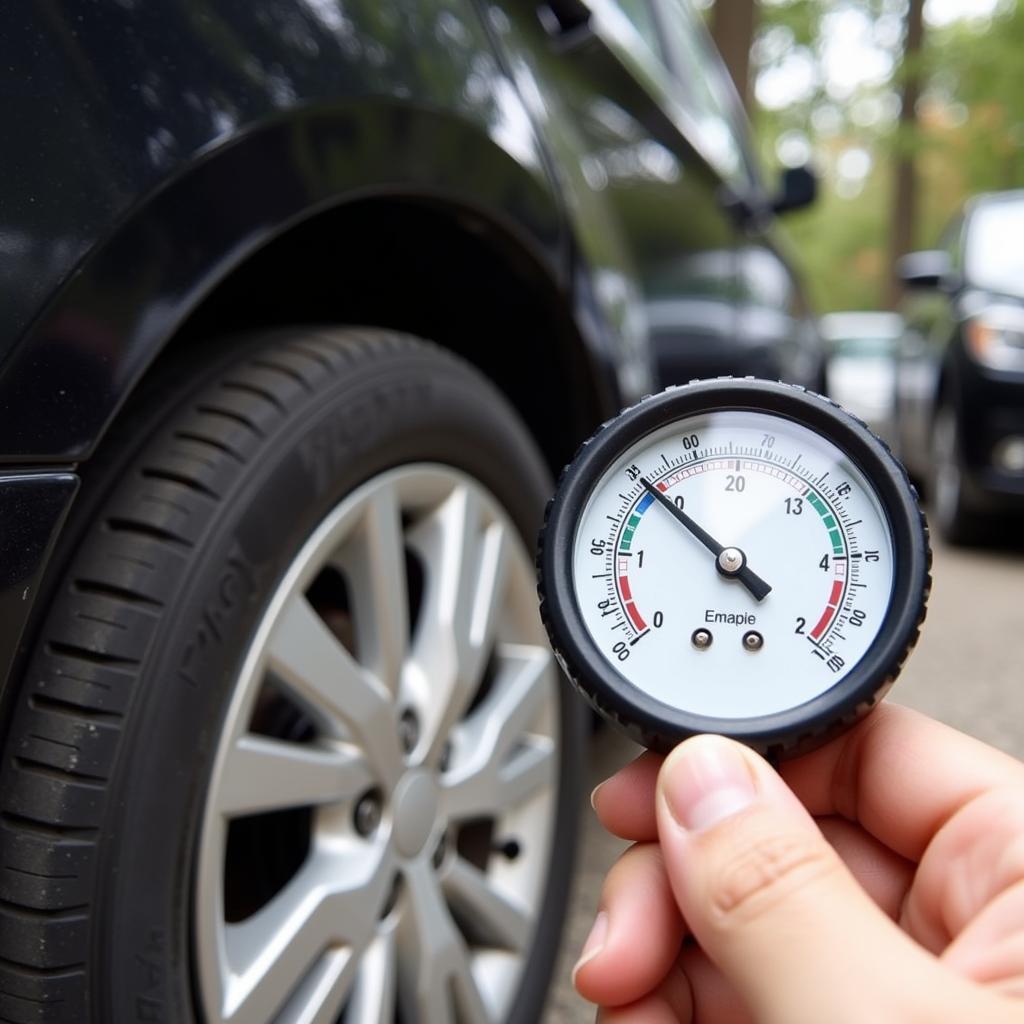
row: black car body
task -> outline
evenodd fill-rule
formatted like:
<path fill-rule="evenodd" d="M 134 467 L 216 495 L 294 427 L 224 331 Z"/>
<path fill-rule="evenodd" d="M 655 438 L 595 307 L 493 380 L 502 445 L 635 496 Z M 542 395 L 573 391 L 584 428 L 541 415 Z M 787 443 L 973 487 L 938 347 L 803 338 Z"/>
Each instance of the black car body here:
<path fill-rule="evenodd" d="M 712 373 L 756 373 L 814 386 L 821 381 L 821 352 L 798 285 L 774 235 L 772 212 L 802 201 L 798 188 L 772 204 L 757 174 L 726 74 L 692 13 L 678 1 L 529 4 L 466 0 L 201 2 L 181 4 L 30 2 L 6 12 L 0 42 L 0 149 L 4 153 L 0 198 L 0 524 L 0 671 L 7 750 L 11 755 L 43 701 L 29 693 L 33 650 L 110 479 L 121 471 L 111 433 L 150 432 L 145 409 L 161 410 L 171 365 L 202 366 L 205 351 L 223 353 L 233 337 L 265 329 L 355 324 L 418 335 L 467 360 L 505 394 L 554 472 L 595 423 L 660 385 Z M 126 1021 L 128 998 L 142 1019 L 177 1019 L 157 931 L 137 949 L 136 984 L 94 978 L 94 960 L 53 940 L 94 896 L 51 888 L 33 896 L 10 874 L 2 898 L 38 916 L 29 926 L 12 910 L 0 974 L 0 1016 L 32 1020 Z M 44 766 L 36 754 L 31 800 L 8 779 L 5 812 L 22 830 L 9 843 L 43 842 L 52 861 L 76 833 L 68 801 L 76 763 Z M 50 701 L 48 727 L 74 713 L 81 728 L 101 713 Z M 110 655 L 103 640 L 89 640 L 71 653 L 98 669 Z M 117 587 L 90 583 L 94 601 L 119 599 Z"/>
<path fill-rule="evenodd" d="M 911 471 L 927 483 L 939 529 L 953 541 L 977 536 L 987 520 L 999 513 L 1024 508 L 1024 255 L 1019 241 L 1024 224 L 1024 191 L 982 195 L 971 200 L 945 233 L 942 249 L 905 256 L 901 270 L 908 289 L 905 304 L 906 327 L 897 352 L 895 427 L 897 447 Z"/>

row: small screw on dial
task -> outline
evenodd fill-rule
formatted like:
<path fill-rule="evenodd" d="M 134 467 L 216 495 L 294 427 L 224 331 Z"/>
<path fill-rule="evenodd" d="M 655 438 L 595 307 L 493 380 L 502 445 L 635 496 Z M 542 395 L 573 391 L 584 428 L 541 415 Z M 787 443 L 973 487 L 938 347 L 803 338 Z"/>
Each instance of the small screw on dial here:
<path fill-rule="evenodd" d="M 743 647 L 749 651 L 759 651 L 764 645 L 764 638 L 759 632 L 751 630 L 744 634 L 742 640 Z"/>
<path fill-rule="evenodd" d="M 710 647 L 713 641 L 713 637 L 711 632 L 705 629 L 696 629 L 691 636 L 691 641 L 694 647 L 700 650 L 705 650 Z"/>

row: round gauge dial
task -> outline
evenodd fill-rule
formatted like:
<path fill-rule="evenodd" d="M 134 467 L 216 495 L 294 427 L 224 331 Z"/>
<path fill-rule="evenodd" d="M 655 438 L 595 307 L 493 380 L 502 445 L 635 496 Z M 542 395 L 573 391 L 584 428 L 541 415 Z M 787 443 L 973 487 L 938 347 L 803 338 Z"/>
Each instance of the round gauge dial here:
<path fill-rule="evenodd" d="M 764 382 L 719 380 L 676 389 L 647 400 L 604 426 L 568 468 L 550 508 L 540 557 L 542 609 L 554 647 L 570 676 L 595 705 L 644 743 L 663 748 L 694 732 L 711 731 L 732 735 L 777 755 L 806 749 L 860 716 L 888 687 L 916 636 L 929 586 L 927 538 L 915 496 L 899 464 L 865 427 L 826 400 L 785 385 Z"/>

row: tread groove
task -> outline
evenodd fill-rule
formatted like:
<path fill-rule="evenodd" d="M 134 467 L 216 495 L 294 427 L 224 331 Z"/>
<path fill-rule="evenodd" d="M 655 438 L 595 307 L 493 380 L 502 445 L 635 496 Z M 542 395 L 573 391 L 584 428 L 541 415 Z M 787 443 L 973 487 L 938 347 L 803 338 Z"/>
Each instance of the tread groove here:
<path fill-rule="evenodd" d="M 214 449 L 228 456 L 241 465 L 246 464 L 246 459 L 229 446 L 219 441 L 191 431 L 183 430 L 177 430 L 174 434 L 175 438 L 201 444 Z"/>
<path fill-rule="evenodd" d="M 66 840 L 80 837 L 95 836 L 99 831 L 98 826 L 69 826 L 57 825 L 26 816 L 12 811 L 5 810 L 0 812 L 0 821 L 7 823 L 9 827 L 26 832 L 30 832 L 48 839 Z"/>
<path fill-rule="evenodd" d="M 29 696 L 29 704 L 37 710 L 54 713 L 81 720 L 117 722 L 123 719 L 123 715 L 119 712 L 96 709 L 85 706 L 44 693 L 36 693 Z"/>
<path fill-rule="evenodd" d="M 264 358 L 256 358 L 251 361 L 252 365 L 265 369 L 276 372 L 293 380 L 299 384 L 307 393 L 311 393 L 313 389 L 302 375 L 288 367 Z"/>
<path fill-rule="evenodd" d="M 93 651 L 75 644 L 56 640 L 49 640 L 46 646 L 49 654 L 66 656 L 104 666 L 137 666 L 139 663 L 138 659 L 130 658 L 97 651 Z"/>
<path fill-rule="evenodd" d="M 164 608 L 163 603 L 157 600 L 127 588 L 102 581 L 87 579 L 75 579 L 72 586 L 75 591 L 84 595 L 92 595 L 105 597 L 132 604 L 139 604 L 157 608 Z M 118 557 L 135 562 L 139 561 L 123 555 Z M 153 569 L 150 564 L 146 568 Z"/>
<path fill-rule="evenodd" d="M 37 733 L 30 733 L 29 738 L 63 747 L 80 753 L 80 748 L 75 744 L 54 738 L 41 735 Z"/>
<path fill-rule="evenodd" d="M 261 398 L 283 413 L 287 412 L 285 405 L 271 392 L 256 385 L 233 380 L 222 380 L 220 386 L 226 390 L 236 390 Z"/>
<path fill-rule="evenodd" d="M 236 412 L 207 404 L 195 406 L 198 412 L 230 420 L 245 427 L 253 433 L 260 439 L 264 439 L 265 435 L 255 424 L 246 417 Z"/>
<path fill-rule="evenodd" d="M 299 344 L 292 344 L 290 348 L 315 362 L 325 369 L 330 370 L 334 370 L 330 361 L 323 353 Z"/>
<path fill-rule="evenodd" d="M 154 539 L 190 549 L 193 547 L 192 543 L 172 532 L 149 523 L 118 517 L 113 517 L 106 520 L 106 527 L 114 532 L 133 533 Z"/>
<path fill-rule="evenodd" d="M 111 628 L 123 631 L 128 627 L 123 624 L 115 622 L 104 618 L 79 611 L 75 611 L 75 618 L 80 620 L 89 621 Z"/>
<path fill-rule="evenodd" d="M 10 864 L 4 864 L 3 869 L 10 872 L 24 875 L 29 877 L 38 878 L 50 881 L 71 880 L 77 879 L 80 876 L 73 874 L 53 874 L 42 872 L 36 872 Z M 0 956 L 0 964 L 4 963 L 4 958 Z"/>
<path fill-rule="evenodd" d="M 105 790 L 109 779 L 105 777 L 84 773 L 80 773 L 41 762 L 35 759 L 15 755 L 12 760 L 14 765 L 20 770 L 26 773 L 55 780 L 65 784 L 70 783 L 101 792 Z"/>
<path fill-rule="evenodd" d="M 202 494 L 215 500 L 220 500 L 221 496 L 200 482 L 183 474 L 168 470 L 152 467 L 143 467 L 140 472 L 141 477 L 148 479 L 154 479 L 177 484 L 195 492 Z"/>
<path fill-rule="evenodd" d="M 27 920 L 43 920 L 47 921 L 84 919 L 84 915 L 80 912 L 90 907 L 90 903 L 83 903 L 57 909 L 40 909 L 24 906 L 0 897 L 0 906 L 7 914 Z"/>

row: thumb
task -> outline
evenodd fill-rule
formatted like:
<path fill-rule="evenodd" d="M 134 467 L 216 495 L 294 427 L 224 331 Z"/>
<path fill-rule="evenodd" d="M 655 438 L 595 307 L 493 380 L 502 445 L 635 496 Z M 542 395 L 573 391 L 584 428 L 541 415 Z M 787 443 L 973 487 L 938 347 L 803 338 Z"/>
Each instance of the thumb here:
<path fill-rule="evenodd" d="M 673 893 L 696 940 L 738 992 L 758 1022 L 793 1024 L 905 1018 L 898 1012 L 919 985 L 937 981 L 932 960 L 906 937 L 864 892 L 820 832 L 810 815 L 767 763 L 747 748 L 718 736 L 699 736 L 682 743 L 667 759 L 659 772 L 656 805 L 659 836 Z"/>

